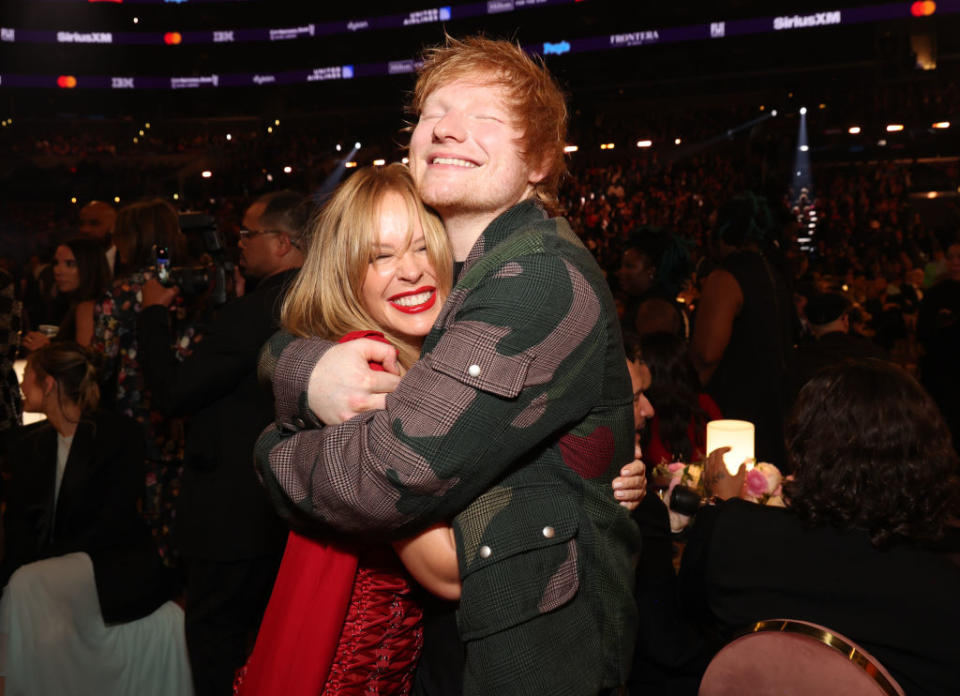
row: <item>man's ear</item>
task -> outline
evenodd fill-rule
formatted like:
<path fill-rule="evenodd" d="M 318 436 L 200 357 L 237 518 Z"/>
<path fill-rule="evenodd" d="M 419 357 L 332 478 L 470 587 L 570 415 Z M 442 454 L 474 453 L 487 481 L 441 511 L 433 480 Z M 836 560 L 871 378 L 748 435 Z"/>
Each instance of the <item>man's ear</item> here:
<path fill-rule="evenodd" d="M 549 175 L 551 168 L 552 160 L 549 154 L 545 154 L 541 157 L 539 162 L 531 162 L 531 170 L 528 175 L 528 183 L 533 186 L 539 184 Z"/>

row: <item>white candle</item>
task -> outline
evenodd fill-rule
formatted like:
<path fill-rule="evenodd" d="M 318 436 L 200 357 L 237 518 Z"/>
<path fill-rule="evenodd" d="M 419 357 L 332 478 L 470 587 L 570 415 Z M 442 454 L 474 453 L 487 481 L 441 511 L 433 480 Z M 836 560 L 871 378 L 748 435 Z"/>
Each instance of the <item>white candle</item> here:
<path fill-rule="evenodd" d="M 752 468 L 755 460 L 754 447 L 755 428 L 753 424 L 747 421 L 726 419 L 707 422 L 706 435 L 706 446 L 708 454 L 721 447 L 731 447 L 730 451 L 726 452 L 723 457 L 724 463 L 731 475 L 736 474 L 741 464 L 746 462 L 748 469 Z"/>

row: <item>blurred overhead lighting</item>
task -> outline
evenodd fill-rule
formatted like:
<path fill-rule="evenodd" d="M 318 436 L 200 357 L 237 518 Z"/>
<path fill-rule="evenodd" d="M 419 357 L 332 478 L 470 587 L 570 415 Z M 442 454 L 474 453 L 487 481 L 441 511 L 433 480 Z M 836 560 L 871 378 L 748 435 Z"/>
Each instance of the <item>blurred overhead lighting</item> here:
<path fill-rule="evenodd" d="M 615 144 L 613 143 L 604 143 L 600 145 L 600 149 L 603 150 L 611 150 L 615 148 Z"/>
<path fill-rule="evenodd" d="M 71 203 L 76 204 L 78 201 L 77 197 L 71 197 Z"/>
<path fill-rule="evenodd" d="M 804 107 L 801 107 L 799 111 L 800 115 L 806 115 L 807 111 L 807 109 L 804 105 Z"/>
<path fill-rule="evenodd" d="M 682 141 L 679 137 L 674 140 L 675 145 L 680 145 Z"/>
<path fill-rule="evenodd" d="M 225 135 L 226 139 L 226 140 L 231 141 L 232 139 L 232 134 L 229 133 Z"/>
<path fill-rule="evenodd" d="M 283 172 L 286 174 L 291 174 L 293 170 L 291 166 L 288 165 L 283 167 Z"/>
<path fill-rule="evenodd" d="M 898 132 L 903 131 L 904 127 L 902 124 L 889 124 L 885 127 L 887 132 Z"/>
<path fill-rule="evenodd" d="M 357 166 L 357 162 L 355 161 L 350 161 L 345 163 L 345 168 L 356 168 Z"/>
<path fill-rule="evenodd" d="M 652 147 L 652 143 L 653 144 L 651 140 L 639 140 L 636 144 L 638 148 L 647 148 Z"/>
<path fill-rule="evenodd" d="M 115 196 L 113 200 L 114 200 L 115 203 L 119 203 L 120 202 L 120 198 L 119 196 Z"/>
<path fill-rule="evenodd" d="M 376 159 L 374 160 L 373 161 L 373 165 L 376 166 L 383 166 L 387 163 L 385 159 Z"/>
<path fill-rule="evenodd" d="M 937 122 L 932 124 L 932 127 L 936 129 L 948 129 L 951 125 L 949 121 L 943 121 Z"/>
<path fill-rule="evenodd" d="M 208 170 L 203 170 L 201 173 L 202 178 L 203 178 L 207 179 L 212 177 L 212 171 Z"/>
<path fill-rule="evenodd" d="M 809 150 L 809 146 L 807 145 L 801 145 L 799 148 L 799 150 L 803 152 L 807 152 Z"/>
<path fill-rule="evenodd" d="M 848 128 L 848 133 L 851 134 L 860 134 L 861 132 L 861 127 L 857 126 L 852 126 Z"/>
<path fill-rule="evenodd" d="M 567 145 L 563 148 L 565 153 L 570 153 L 577 152 L 579 148 L 575 145 Z"/>
<path fill-rule="evenodd" d="M 409 158 L 407 157 L 403 157 L 401 161 L 405 165 L 409 164 Z"/>

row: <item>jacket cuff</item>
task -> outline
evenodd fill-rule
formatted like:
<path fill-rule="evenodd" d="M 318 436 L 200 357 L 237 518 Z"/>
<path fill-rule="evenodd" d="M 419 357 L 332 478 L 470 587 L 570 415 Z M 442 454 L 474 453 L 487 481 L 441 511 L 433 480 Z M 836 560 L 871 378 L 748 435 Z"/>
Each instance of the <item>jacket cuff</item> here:
<path fill-rule="evenodd" d="M 273 376 L 273 388 L 275 400 L 277 424 L 282 430 L 297 431 L 307 428 L 318 427 L 322 424 L 308 407 L 307 391 L 310 375 L 319 360 L 334 343 L 318 338 L 301 338 L 288 341 L 280 351 Z"/>

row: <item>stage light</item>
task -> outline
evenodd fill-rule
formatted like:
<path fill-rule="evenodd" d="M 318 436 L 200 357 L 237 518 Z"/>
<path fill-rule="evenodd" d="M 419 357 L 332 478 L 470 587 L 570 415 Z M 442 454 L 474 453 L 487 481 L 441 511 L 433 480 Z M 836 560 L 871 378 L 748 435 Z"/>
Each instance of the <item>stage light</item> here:
<path fill-rule="evenodd" d="M 361 149 L 361 144 L 358 140 L 356 143 L 355 141 L 354 148 L 357 150 Z"/>
<path fill-rule="evenodd" d="M 885 127 L 887 132 L 898 132 L 903 131 L 904 127 L 902 124 L 889 124 Z"/>
<path fill-rule="evenodd" d="M 387 163 L 385 159 L 376 159 L 372 162 L 374 166 L 383 166 Z"/>
<path fill-rule="evenodd" d="M 268 134 L 273 132 L 273 128 L 272 126 L 268 126 L 267 131 Z"/>
<path fill-rule="evenodd" d="M 148 121 L 146 124 L 145 122 L 145 127 L 146 129 L 150 129 L 151 125 Z"/>
<path fill-rule="evenodd" d="M 638 148 L 647 148 L 652 147 L 652 143 L 653 144 L 651 140 L 639 140 L 636 144 Z"/>
<path fill-rule="evenodd" d="M 675 138 L 674 143 L 679 146 L 680 145 L 682 141 L 681 138 L 677 137 L 679 138 Z"/>
<path fill-rule="evenodd" d="M 345 163 L 345 168 L 356 168 L 357 166 L 357 162 L 355 161 L 350 161 Z"/>
<path fill-rule="evenodd" d="M 605 143 L 600 145 L 600 149 L 603 150 L 611 150 L 615 148 L 615 144 L 613 143 Z"/>
<path fill-rule="evenodd" d="M 807 152 L 809 150 L 809 146 L 807 145 L 802 145 L 798 148 L 803 152 Z"/>
<path fill-rule="evenodd" d="M 778 115 L 778 111 L 775 109 L 771 111 L 771 115 L 772 117 L 776 117 Z"/>
<path fill-rule="evenodd" d="M 949 121 L 943 121 L 937 122 L 932 124 L 932 127 L 936 129 L 948 129 L 951 125 Z"/>
<path fill-rule="evenodd" d="M 884 139 L 880 139 L 879 141 L 878 139 L 877 145 L 881 147 L 885 147 L 887 145 L 887 141 Z"/>
<path fill-rule="evenodd" d="M 179 200 L 179 196 L 178 193 L 174 193 L 172 196 L 173 200 Z"/>
<path fill-rule="evenodd" d="M 934 191 L 931 191 L 926 194 L 927 199 L 936 199 L 938 196 L 938 192 Z"/>
<path fill-rule="evenodd" d="M 760 111 L 764 111 L 765 109 L 765 105 L 760 105 L 759 108 Z"/>
<path fill-rule="evenodd" d="M 843 284 L 841 287 L 842 291 L 845 292 L 849 291 L 849 285 L 847 284 Z"/>
<path fill-rule="evenodd" d="M 140 141 L 138 139 L 137 137 L 133 137 L 133 143 L 136 144 Z"/>
<path fill-rule="evenodd" d="M 827 109 L 826 108 L 827 105 L 824 103 L 820 103 L 818 107 L 821 110 Z"/>
<path fill-rule="evenodd" d="M 71 197 L 71 203 L 76 204 L 78 201 L 77 197 Z"/>
<path fill-rule="evenodd" d="M 279 119 L 275 119 L 274 124 L 275 126 L 279 126 L 280 124 L 280 123 Z"/>
<path fill-rule="evenodd" d="M 120 198 L 119 196 L 115 196 L 113 200 L 114 200 L 115 203 L 119 203 L 120 202 Z"/>
<path fill-rule="evenodd" d="M 579 148 L 575 145 L 566 145 L 563 151 L 566 153 L 570 153 L 577 152 Z"/>
<path fill-rule="evenodd" d="M 231 141 L 232 139 L 232 134 L 229 133 L 225 136 L 227 141 Z"/>
<path fill-rule="evenodd" d="M 409 158 L 407 157 L 403 157 L 401 161 L 404 165 L 410 164 L 409 163 Z"/>
<path fill-rule="evenodd" d="M 282 171 L 286 174 L 291 174 L 293 170 L 291 166 L 284 166 Z"/>
<path fill-rule="evenodd" d="M 274 178 L 272 174 L 268 173 L 266 175 L 266 180 L 269 182 L 273 182 Z"/>
<path fill-rule="evenodd" d="M 848 128 L 848 133 L 853 135 L 860 134 L 861 132 L 861 127 L 857 126 L 852 126 Z"/>
<path fill-rule="evenodd" d="M 138 17 L 133 17 L 132 22 L 133 20 L 133 24 L 138 24 L 139 20 Z"/>
<path fill-rule="evenodd" d="M 805 107 L 801 107 L 799 111 L 800 115 L 806 115 L 807 111 L 806 107 L 804 106 Z"/>
<path fill-rule="evenodd" d="M 145 131 L 141 129 L 141 130 L 138 131 L 139 136 L 143 136 L 145 135 Z"/>
<path fill-rule="evenodd" d="M 201 173 L 201 177 L 207 179 L 211 178 L 212 176 L 212 171 L 208 170 L 203 170 Z"/>

